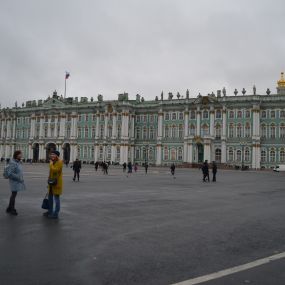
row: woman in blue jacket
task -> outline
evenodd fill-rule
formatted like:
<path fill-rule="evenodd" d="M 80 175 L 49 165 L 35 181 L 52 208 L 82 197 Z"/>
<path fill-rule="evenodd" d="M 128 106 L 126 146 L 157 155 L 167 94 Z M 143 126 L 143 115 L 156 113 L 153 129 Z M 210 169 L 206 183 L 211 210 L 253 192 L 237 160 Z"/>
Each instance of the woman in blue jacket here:
<path fill-rule="evenodd" d="M 16 150 L 13 155 L 13 159 L 10 161 L 7 170 L 7 174 L 9 181 L 11 191 L 11 195 L 8 208 L 7 207 L 6 212 L 12 215 L 18 215 L 18 214 L 15 208 L 15 201 L 18 191 L 22 191 L 25 190 L 25 186 L 23 176 L 23 172 L 21 162 L 22 157 L 22 153 L 20 150 Z"/>

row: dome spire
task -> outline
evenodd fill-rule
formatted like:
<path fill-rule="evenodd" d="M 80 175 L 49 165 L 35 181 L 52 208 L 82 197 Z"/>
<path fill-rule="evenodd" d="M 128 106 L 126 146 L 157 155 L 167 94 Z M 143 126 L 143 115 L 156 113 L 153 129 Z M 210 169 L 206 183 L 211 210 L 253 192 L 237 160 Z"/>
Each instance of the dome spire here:
<path fill-rule="evenodd" d="M 284 72 L 281 72 L 281 76 L 280 80 L 277 81 L 278 87 L 285 87 L 285 85 Z"/>

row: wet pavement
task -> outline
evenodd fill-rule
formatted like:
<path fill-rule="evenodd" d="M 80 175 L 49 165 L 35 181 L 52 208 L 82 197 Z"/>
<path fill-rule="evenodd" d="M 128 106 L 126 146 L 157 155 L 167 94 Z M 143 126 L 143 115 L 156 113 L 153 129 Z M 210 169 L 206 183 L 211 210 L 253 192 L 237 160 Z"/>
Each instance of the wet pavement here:
<path fill-rule="evenodd" d="M 198 170 L 188 169 L 177 169 L 176 179 L 172 178 L 168 169 L 162 168 L 150 168 L 150 173 L 145 176 L 142 170 L 128 177 L 122 173 L 121 168 L 110 168 L 110 175 L 104 176 L 101 171 L 95 172 L 91 166 L 83 166 L 81 182 L 73 182 L 71 168 L 64 168 L 64 193 L 61 199 L 62 207 L 59 220 L 49 220 L 42 216 L 41 202 L 45 194 L 48 169 L 46 165 L 24 165 L 24 169 L 27 191 L 20 193 L 15 204 L 20 216 L 14 217 L 6 214 L 5 210 L 8 202 L 9 191 L 7 179 L 0 178 L 0 262 L 0 284 L 41 284 L 149 285 L 165 285 L 172 284 L 242 264 L 285 251 L 285 189 L 284 185 L 285 173 L 243 171 L 218 171 L 217 183 L 201 183 L 201 174 Z M 207 285 L 236 285 L 243 284 L 274 285 L 285 284 L 284 270 L 285 260 L 279 260 L 269 264 L 212 281 L 201 283 Z M 3 163 L 0 168 L 2 174 Z"/>

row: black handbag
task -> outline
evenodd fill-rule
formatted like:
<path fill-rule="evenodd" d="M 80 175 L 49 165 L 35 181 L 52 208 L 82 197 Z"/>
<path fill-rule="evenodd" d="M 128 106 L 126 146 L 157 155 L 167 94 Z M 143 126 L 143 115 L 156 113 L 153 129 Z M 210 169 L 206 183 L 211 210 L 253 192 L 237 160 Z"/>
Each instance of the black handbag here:
<path fill-rule="evenodd" d="M 49 208 L 49 201 L 47 197 L 48 197 L 48 192 L 45 196 L 45 198 L 43 200 L 42 205 L 42 209 L 44 209 L 48 210 Z"/>
<path fill-rule="evenodd" d="M 57 179 L 55 178 L 48 178 L 48 185 L 53 186 L 57 184 Z"/>

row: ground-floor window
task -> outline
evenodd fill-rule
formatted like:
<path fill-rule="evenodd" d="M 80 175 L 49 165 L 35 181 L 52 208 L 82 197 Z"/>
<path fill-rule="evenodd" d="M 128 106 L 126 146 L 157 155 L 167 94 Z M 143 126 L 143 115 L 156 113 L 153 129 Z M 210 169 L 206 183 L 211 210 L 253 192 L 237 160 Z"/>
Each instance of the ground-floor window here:
<path fill-rule="evenodd" d="M 169 159 L 168 154 L 168 149 L 166 146 L 164 149 L 164 160 L 168 160 Z"/>
<path fill-rule="evenodd" d="M 275 150 L 271 150 L 270 153 L 270 162 L 275 162 L 276 158 L 276 155 Z"/>
<path fill-rule="evenodd" d="M 239 163 L 241 161 L 242 153 L 241 155 L 241 150 L 237 150 L 236 155 L 238 156 L 236 158 L 238 159 L 236 159 Z"/>
<path fill-rule="evenodd" d="M 228 156 L 229 161 L 233 161 L 234 159 L 233 160 L 234 156 L 233 150 L 234 149 L 230 148 L 228 153 L 229 157 Z"/>
<path fill-rule="evenodd" d="M 249 162 L 250 160 L 250 152 L 248 148 L 245 149 L 244 157 L 246 162 Z"/>
<path fill-rule="evenodd" d="M 176 160 L 176 149 L 171 149 L 171 160 Z"/>
<path fill-rule="evenodd" d="M 266 152 L 267 151 L 263 150 L 261 152 L 261 162 L 266 162 Z"/>
<path fill-rule="evenodd" d="M 280 152 L 280 162 L 285 162 L 285 153 L 284 149 L 281 149 Z"/>
<path fill-rule="evenodd" d="M 215 161 L 220 162 L 221 160 L 221 148 L 220 150 L 219 148 L 215 150 Z"/>

